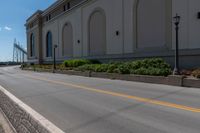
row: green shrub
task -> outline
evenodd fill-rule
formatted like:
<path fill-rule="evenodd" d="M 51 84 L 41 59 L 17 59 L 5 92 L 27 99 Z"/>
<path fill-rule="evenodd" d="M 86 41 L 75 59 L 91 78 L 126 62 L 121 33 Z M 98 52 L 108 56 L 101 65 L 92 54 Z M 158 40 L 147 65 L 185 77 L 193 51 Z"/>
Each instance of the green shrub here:
<path fill-rule="evenodd" d="M 142 67 L 142 61 L 138 60 L 136 61 L 131 62 L 131 63 L 130 66 L 131 64 L 131 69 L 138 69 Z"/>
<path fill-rule="evenodd" d="M 75 69 L 75 70 L 82 71 L 86 71 L 101 72 L 116 73 L 125 74 L 129 74 L 146 75 L 162 76 L 166 76 L 170 74 L 171 74 L 171 69 L 170 65 L 166 63 L 163 59 L 158 58 L 148 59 L 134 61 L 124 62 L 111 62 L 108 64 L 84 64 L 76 68 Z M 70 66 L 69 64 L 68 66 Z"/>
<path fill-rule="evenodd" d="M 109 64 L 108 67 L 107 72 L 110 73 L 116 73 L 118 70 L 118 65 L 116 64 Z"/>
<path fill-rule="evenodd" d="M 169 76 L 167 75 L 171 74 L 171 69 L 166 68 L 162 69 L 158 68 L 145 68 L 143 67 L 135 70 L 131 70 L 131 71 L 132 74 L 143 75 L 159 76 Z"/>
<path fill-rule="evenodd" d="M 147 73 L 147 69 L 143 67 L 136 69 L 131 69 L 131 74 L 144 75 L 149 75 Z"/>
<path fill-rule="evenodd" d="M 73 60 L 68 60 L 64 61 L 64 66 L 67 67 L 78 67 L 86 64 L 90 64 L 92 63 L 88 60 L 84 59 L 75 59 Z"/>
<path fill-rule="evenodd" d="M 117 61 L 112 61 L 108 63 L 109 67 L 108 65 L 108 71 L 106 72 L 111 73 L 120 73 L 119 69 L 119 65 L 120 66 L 124 65 L 125 62 Z"/>
<path fill-rule="evenodd" d="M 67 60 L 63 62 L 65 63 L 63 63 L 65 67 L 77 67 L 82 66 L 88 64 L 101 64 L 101 62 L 97 60 L 91 59 L 92 60 L 84 59 L 74 59 L 72 60 Z"/>
<path fill-rule="evenodd" d="M 144 67 L 142 68 L 147 68 L 151 67 L 156 68 L 170 68 L 170 65 L 166 63 L 163 59 L 159 58 L 151 58 L 149 59 L 139 60 L 133 61 L 131 65 L 132 65 L 132 69 L 138 69 Z"/>
<path fill-rule="evenodd" d="M 171 74 L 171 69 L 170 65 L 166 63 L 163 59 L 157 58 L 153 58 L 149 59 L 139 60 L 134 61 L 129 64 L 129 67 L 126 68 L 129 69 L 131 74 L 146 75 L 162 76 L 166 76 L 170 74 Z"/>
<path fill-rule="evenodd" d="M 57 67 L 57 69 L 62 70 L 71 70 L 73 69 L 69 67 L 65 67 L 64 62 L 63 64 L 59 64 L 55 67 Z"/>
<path fill-rule="evenodd" d="M 95 72 L 107 72 L 109 67 L 109 64 L 99 64 L 101 65 L 96 65 L 95 68 Z"/>
<path fill-rule="evenodd" d="M 84 71 L 82 72 L 87 71 L 93 71 L 94 73 L 96 66 L 97 68 L 98 64 L 85 64 L 87 65 L 83 65 L 76 68 L 74 68 L 74 70 L 79 71 Z"/>
<path fill-rule="evenodd" d="M 85 71 L 100 72 L 107 72 L 108 70 L 109 65 L 107 64 L 85 64 L 87 65 L 80 66 L 76 68 L 74 68 L 74 70 L 79 71 Z"/>
<path fill-rule="evenodd" d="M 200 68 L 198 69 L 197 69 L 192 72 L 192 76 L 197 77 L 195 78 L 200 78 Z"/>
<path fill-rule="evenodd" d="M 132 67 L 131 63 L 129 62 L 127 62 L 118 66 L 118 73 L 123 74 L 130 74 Z"/>

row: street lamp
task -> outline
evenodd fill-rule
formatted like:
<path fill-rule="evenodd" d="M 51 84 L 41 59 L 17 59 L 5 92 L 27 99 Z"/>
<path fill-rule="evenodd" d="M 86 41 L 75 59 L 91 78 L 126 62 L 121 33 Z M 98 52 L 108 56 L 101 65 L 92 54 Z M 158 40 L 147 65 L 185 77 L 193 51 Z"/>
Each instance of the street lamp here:
<path fill-rule="evenodd" d="M 180 17 L 177 13 L 175 17 L 173 17 L 174 25 L 175 23 L 176 36 L 176 40 L 175 55 L 175 65 L 173 73 L 173 75 L 179 75 L 180 74 L 179 69 L 179 26 L 181 17 Z"/>
<path fill-rule="evenodd" d="M 58 46 L 59 45 L 54 45 L 54 59 L 53 70 L 56 70 L 56 49 Z"/>

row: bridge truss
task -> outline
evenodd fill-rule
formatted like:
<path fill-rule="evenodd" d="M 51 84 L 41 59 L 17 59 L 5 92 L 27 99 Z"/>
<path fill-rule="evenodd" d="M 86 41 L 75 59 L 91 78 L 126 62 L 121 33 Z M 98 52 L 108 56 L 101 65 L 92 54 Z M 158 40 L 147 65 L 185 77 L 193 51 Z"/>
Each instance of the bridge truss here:
<path fill-rule="evenodd" d="M 19 63 L 23 63 L 27 61 L 27 51 L 21 46 L 19 42 L 17 43 L 16 39 L 14 40 L 13 49 L 13 62 Z"/>

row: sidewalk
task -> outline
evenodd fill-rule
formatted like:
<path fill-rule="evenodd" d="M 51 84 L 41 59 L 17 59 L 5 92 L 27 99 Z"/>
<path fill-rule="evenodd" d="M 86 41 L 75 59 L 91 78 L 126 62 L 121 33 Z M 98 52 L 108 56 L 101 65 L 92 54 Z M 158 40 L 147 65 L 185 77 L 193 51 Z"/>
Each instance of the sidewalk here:
<path fill-rule="evenodd" d="M 15 133 L 12 129 L 10 125 L 9 124 L 9 123 L 3 114 L 1 110 L 0 111 L 0 133 Z"/>

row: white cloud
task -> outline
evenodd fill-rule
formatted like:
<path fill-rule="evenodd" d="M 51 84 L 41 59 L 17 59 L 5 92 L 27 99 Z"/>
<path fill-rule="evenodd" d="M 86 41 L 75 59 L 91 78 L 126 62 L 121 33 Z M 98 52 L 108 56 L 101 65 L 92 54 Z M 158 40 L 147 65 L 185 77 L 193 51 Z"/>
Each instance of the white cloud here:
<path fill-rule="evenodd" d="M 0 32 L 2 30 L 1 26 L 0 28 Z"/>
<path fill-rule="evenodd" d="M 11 31 L 13 29 L 7 26 L 5 26 L 4 29 L 8 31 Z"/>

